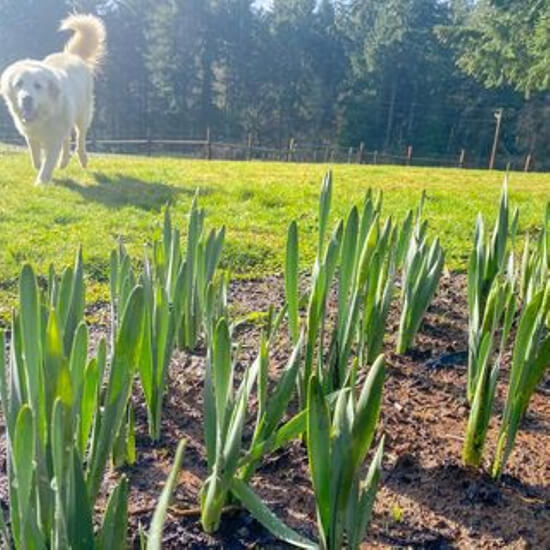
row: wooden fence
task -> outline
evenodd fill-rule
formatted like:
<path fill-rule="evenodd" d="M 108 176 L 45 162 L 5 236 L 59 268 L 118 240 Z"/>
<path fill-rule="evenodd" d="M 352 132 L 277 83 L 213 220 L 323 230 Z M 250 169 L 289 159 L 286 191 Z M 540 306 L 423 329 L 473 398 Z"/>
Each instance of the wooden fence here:
<path fill-rule="evenodd" d="M 252 135 L 248 135 L 247 139 L 241 143 L 220 141 L 213 140 L 209 129 L 203 139 L 157 139 L 153 138 L 131 139 L 89 139 L 88 149 L 93 152 L 156 156 L 160 155 L 179 156 L 193 158 L 248 161 L 257 160 L 288 162 L 368 164 L 470 168 L 488 168 L 488 163 L 484 164 L 478 160 L 469 159 L 466 149 L 459 150 L 456 155 L 422 155 L 416 156 L 412 145 L 405 146 L 402 155 L 374 150 L 368 150 L 364 142 L 355 146 L 345 147 L 333 144 L 315 144 L 301 143 L 292 138 L 285 147 L 264 146 L 255 142 Z M 535 171 L 535 160 L 532 154 L 527 154 L 524 158 L 507 156 L 504 160 L 497 157 L 497 167 L 528 171 Z M 11 136 L 0 140 L 0 152 L 7 150 L 10 145 L 24 145 L 23 139 Z"/>

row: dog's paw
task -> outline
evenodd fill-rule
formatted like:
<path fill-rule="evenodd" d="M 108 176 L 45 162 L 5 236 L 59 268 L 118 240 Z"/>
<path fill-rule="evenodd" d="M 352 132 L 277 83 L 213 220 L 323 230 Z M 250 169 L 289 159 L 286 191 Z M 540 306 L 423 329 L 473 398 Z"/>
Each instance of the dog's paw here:
<path fill-rule="evenodd" d="M 58 168 L 62 170 L 66 168 L 68 165 L 70 161 L 70 157 L 66 157 L 68 158 L 63 158 L 59 163 Z"/>

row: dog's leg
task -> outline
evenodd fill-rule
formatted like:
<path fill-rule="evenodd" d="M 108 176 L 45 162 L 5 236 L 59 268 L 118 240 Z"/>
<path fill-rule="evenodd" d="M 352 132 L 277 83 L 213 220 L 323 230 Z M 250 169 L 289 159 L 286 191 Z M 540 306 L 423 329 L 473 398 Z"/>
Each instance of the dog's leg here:
<path fill-rule="evenodd" d="M 77 141 L 76 150 L 79 160 L 80 164 L 82 168 L 86 168 L 88 159 L 86 151 L 86 136 L 87 130 L 85 126 L 80 124 L 76 126 L 76 135 Z"/>
<path fill-rule="evenodd" d="M 67 137 L 63 142 L 62 150 L 61 155 L 59 159 L 59 168 L 62 169 L 66 168 L 70 160 L 70 137 Z"/>
<path fill-rule="evenodd" d="M 26 139 L 31 158 L 32 163 L 35 170 L 40 170 L 41 164 L 41 151 L 40 144 L 37 140 L 33 140 L 28 137 Z"/>
<path fill-rule="evenodd" d="M 45 151 L 45 156 L 36 181 L 36 185 L 39 185 L 47 183 L 51 180 L 52 174 L 61 153 L 63 145 L 63 139 L 47 144 Z"/>

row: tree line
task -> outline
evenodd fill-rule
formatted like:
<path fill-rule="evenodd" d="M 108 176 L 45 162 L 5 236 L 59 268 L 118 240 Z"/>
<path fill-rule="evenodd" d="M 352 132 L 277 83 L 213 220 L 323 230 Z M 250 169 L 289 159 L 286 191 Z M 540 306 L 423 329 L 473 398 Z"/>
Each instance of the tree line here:
<path fill-rule="evenodd" d="M 504 108 L 498 154 L 500 164 L 532 154 L 538 170 L 550 167 L 550 71 L 550 0 L 276 0 L 260 5 L 254 0 L 0 0 L 0 68 L 21 57 L 42 57 L 62 47 L 66 37 L 56 32 L 59 20 L 70 10 L 96 13 L 104 19 L 108 30 L 108 57 L 98 80 L 96 118 L 92 129 L 95 137 L 122 138 L 162 137 L 179 138 L 204 136 L 208 127 L 215 138 L 242 142 L 251 134 L 257 144 L 283 146 L 292 138 L 301 144 L 329 142 L 351 147 L 363 142 L 367 149 L 400 155 L 411 144 L 417 156 L 454 156 L 465 148 L 467 160 L 478 165 L 487 165 L 495 130 L 494 110 Z M 4 107 L 0 112 L 0 136 L 13 131 Z"/>

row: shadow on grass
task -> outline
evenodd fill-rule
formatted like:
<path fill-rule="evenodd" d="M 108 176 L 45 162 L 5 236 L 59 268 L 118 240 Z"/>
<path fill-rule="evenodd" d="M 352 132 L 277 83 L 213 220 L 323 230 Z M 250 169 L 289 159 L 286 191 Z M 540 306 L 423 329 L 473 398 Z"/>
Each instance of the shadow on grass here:
<path fill-rule="evenodd" d="M 174 202 L 178 195 L 194 196 L 196 190 L 177 187 L 159 182 L 149 182 L 122 174 L 116 174 L 112 176 L 97 172 L 93 174 L 96 185 L 84 185 L 72 179 L 56 180 L 57 184 L 81 195 L 85 200 L 99 203 L 109 207 L 116 208 L 129 205 L 145 210 L 159 210 L 167 203 Z M 201 194 L 205 194 L 205 190 L 201 190 Z"/>

